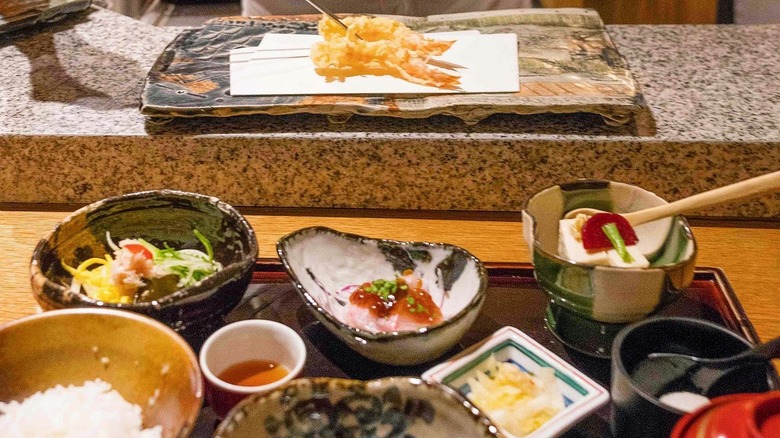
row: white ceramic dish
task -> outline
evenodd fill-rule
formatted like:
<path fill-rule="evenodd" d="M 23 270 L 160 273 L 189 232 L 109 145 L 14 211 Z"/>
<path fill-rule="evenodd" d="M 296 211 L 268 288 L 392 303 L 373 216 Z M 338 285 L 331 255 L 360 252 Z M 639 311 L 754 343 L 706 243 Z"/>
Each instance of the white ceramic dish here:
<path fill-rule="evenodd" d="M 408 242 L 369 238 L 340 232 L 325 227 L 312 227 L 299 230 L 282 238 L 277 245 L 278 254 L 297 290 L 315 316 L 327 328 L 357 352 L 375 361 L 395 365 L 421 364 L 439 357 L 457 343 L 475 320 L 484 301 L 487 282 L 487 274 L 481 262 L 468 252 L 456 246 L 442 243 Z M 441 309 L 444 320 L 437 324 L 412 330 L 375 332 L 353 326 L 346 320 L 344 308 L 348 300 L 343 297 L 343 290 L 379 279 L 392 279 L 406 270 L 412 270 Z"/>
<path fill-rule="evenodd" d="M 507 326 L 502 328 L 484 340 L 449 360 L 438 365 L 423 373 L 422 378 L 427 381 L 442 383 L 451 387 L 468 398 L 470 391 L 467 381 L 492 354 L 499 361 L 512 363 L 524 371 L 532 373 L 542 367 L 554 367 L 558 384 L 564 398 L 565 408 L 525 438 L 545 438 L 558 436 L 597 409 L 609 401 L 609 394 L 607 390 L 562 359 L 543 347 L 526 334 L 516 328 Z M 516 436 L 502 431 L 506 437 Z"/>

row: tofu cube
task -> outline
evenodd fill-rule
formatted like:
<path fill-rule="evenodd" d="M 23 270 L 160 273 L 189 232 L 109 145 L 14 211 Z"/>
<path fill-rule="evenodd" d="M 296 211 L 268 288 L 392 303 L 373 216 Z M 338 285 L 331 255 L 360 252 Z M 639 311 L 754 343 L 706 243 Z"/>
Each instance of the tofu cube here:
<path fill-rule="evenodd" d="M 627 246 L 627 250 L 634 260 L 632 263 L 625 263 L 615 249 L 589 251 L 584 248 L 581 239 L 579 239 L 574 229 L 576 219 L 563 219 L 559 221 L 559 255 L 563 257 L 579 263 L 621 267 L 649 267 L 648 261 L 636 245 Z"/>

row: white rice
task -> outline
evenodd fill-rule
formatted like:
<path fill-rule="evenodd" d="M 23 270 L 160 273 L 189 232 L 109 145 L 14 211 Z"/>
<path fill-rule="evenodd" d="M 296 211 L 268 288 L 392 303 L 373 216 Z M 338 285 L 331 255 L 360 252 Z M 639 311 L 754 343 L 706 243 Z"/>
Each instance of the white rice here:
<path fill-rule="evenodd" d="M 86 381 L 83 386 L 72 386 L 65 387 L 58 385 L 43 392 L 37 392 L 20 403 L 15 401 L 7 403 L 0 402 L 0 435 L 7 438 L 25 438 L 29 437 L 56 438 L 160 438 L 163 429 L 159 426 L 143 430 L 141 408 L 128 402 L 106 382 L 98 380 Z"/>

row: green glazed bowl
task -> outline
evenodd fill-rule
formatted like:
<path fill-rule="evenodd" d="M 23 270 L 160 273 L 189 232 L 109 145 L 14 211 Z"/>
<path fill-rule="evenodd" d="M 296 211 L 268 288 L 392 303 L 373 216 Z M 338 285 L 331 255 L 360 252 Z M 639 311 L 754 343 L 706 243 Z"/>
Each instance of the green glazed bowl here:
<path fill-rule="evenodd" d="M 576 262 L 558 255 L 559 221 L 567 212 L 579 207 L 588 207 L 620 213 L 627 213 L 667 203 L 653 193 L 632 185 L 602 180 L 580 180 L 547 188 L 531 198 L 523 211 L 523 234 L 531 254 L 536 278 L 540 286 L 550 297 L 551 306 L 548 310 L 548 323 L 557 335 L 563 334 L 561 328 L 554 326 L 560 320 L 579 321 L 583 324 L 595 323 L 600 326 L 596 330 L 617 332 L 624 324 L 641 320 L 678 295 L 693 279 L 697 249 L 695 240 L 687 221 L 681 216 L 661 219 L 635 227 L 639 240 L 638 245 L 650 262 L 649 268 L 633 268 L 602 266 Z M 606 339 L 597 355 L 606 355 L 610 342 Z M 587 331 L 577 329 L 569 331 L 571 336 L 587 335 Z M 589 342 L 584 338 L 573 342 L 580 344 Z"/>

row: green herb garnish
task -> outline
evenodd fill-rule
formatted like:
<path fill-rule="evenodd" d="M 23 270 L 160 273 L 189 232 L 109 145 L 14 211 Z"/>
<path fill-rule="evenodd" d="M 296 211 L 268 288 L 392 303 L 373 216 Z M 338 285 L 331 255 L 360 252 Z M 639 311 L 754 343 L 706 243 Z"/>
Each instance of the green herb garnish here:
<path fill-rule="evenodd" d="M 206 250 L 207 255 L 209 261 L 213 261 L 213 249 L 210 243 L 206 237 L 197 229 L 193 229 L 193 233 L 196 237 L 199 240 Z"/>
<path fill-rule="evenodd" d="M 624 262 L 629 263 L 633 262 L 634 260 L 627 249 L 624 241 L 615 223 L 607 223 L 601 227 L 603 231 L 611 243 L 613 247 Z"/>
<path fill-rule="evenodd" d="M 214 260 L 214 254 L 213 247 L 205 236 L 198 229 L 193 229 L 193 233 L 207 252 L 191 249 L 177 250 L 169 246 L 167 242 L 163 242 L 163 248 L 158 248 L 154 245 L 142 239 L 136 241 L 152 254 L 154 263 L 158 268 L 164 272 L 178 275 L 180 279 L 178 287 L 185 287 L 190 286 L 216 272 L 222 269 L 222 265 Z"/>
<path fill-rule="evenodd" d="M 398 286 L 396 282 L 392 280 L 387 280 L 379 279 L 371 282 L 370 286 L 364 288 L 365 291 L 371 293 L 378 295 L 382 299 L 386 301 L 394 299 L 394 294 L 396 293 Z"/>

